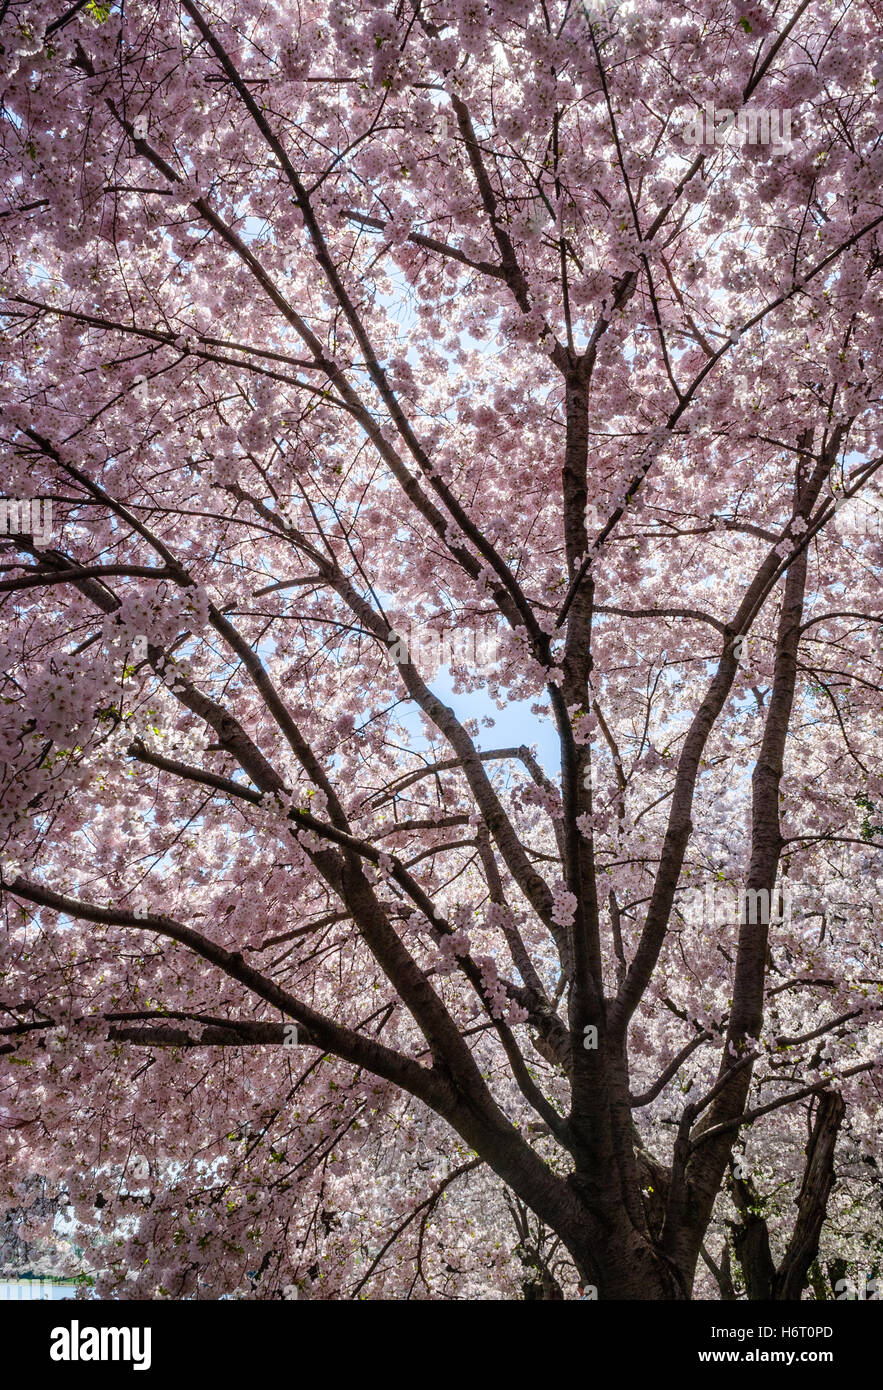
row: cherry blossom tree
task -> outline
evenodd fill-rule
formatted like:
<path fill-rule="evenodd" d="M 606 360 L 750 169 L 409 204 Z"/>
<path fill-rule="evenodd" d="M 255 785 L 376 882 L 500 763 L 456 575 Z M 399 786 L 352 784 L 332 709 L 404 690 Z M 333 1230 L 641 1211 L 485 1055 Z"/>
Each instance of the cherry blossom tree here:
<path fill-rule="evenodd" d="M 3 1201 L 30 1242 L 64 1212 L 71 1259 L 109 1296 L 491 1298 L 827 1298 L 839 1277 L 880 1272 L 883 963 L 879 927 L 883 786 L 879 765 L 883 219 L 879 0 L 592 0 L 81 0 L 2 4 L 3 438 L 0 1053 Z"/>

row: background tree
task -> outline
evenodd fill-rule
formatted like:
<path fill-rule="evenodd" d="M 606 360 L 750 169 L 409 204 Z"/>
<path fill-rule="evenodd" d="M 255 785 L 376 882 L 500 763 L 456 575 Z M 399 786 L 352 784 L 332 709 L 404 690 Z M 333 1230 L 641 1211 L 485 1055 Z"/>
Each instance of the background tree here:
<path fill-rule="evenodd" d="M 407 0 L 343 5 L 260 0 L 2 5 L 4 204 L 4 497 L 52 501 L 51 540 L 8 520 L 4 544 L 2 1090 L 7 1202 L 28 1206 L 24 1180 L 38 1173 L 68 1205 L 103 1292 L 273 1297 L 296 1285 L 320 1296 L 553 1296 L 591 1283 L 603 1300 L 821 1296 L 829 1267 L 879 1268 L 881 996 L 879 812 L 881 328 L 880 7 L 817 0 L 579 5 L 566 0 Z M 790 113 L 790 144 L 722 140 L 714 110 Z M 770 923 L 715 907 L 708 884 L 785 906 L 786 879 L 800 907 Z M 496 706 L 514 737 L 489 737 Z"/>

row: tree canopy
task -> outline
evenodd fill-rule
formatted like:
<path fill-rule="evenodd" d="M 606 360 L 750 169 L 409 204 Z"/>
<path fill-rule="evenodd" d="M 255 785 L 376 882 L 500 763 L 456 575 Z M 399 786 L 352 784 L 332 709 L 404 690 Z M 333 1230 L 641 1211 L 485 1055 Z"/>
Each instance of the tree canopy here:
<path fill-rule="evenodd" d="M 582 1285 L 602 1299 L 835 1298 L 836 1279 L 881 1273 L 883 1017 L 880 559 L 883 553 L 881 6 L 876 0 L 611 0 L 144 0 L 13 3 L 2 9 L 2 403 L 0 1113 L 3 1203 L 36 1241 L 62 1211 L 76 1256 L 107 1297 L 572 1298 Z"/>

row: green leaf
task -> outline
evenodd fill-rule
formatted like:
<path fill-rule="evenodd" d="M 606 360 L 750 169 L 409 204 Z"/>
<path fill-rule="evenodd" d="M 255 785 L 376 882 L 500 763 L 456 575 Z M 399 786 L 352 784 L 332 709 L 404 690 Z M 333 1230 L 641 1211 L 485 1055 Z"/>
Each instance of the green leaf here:
<path fill-rule="evenodd" d="M 856 804 L 866 812 L 860 828 L 861 839 L 866 843 L 872 843 L 875 836 L 883 835 L 883 825 L 873 823 L 871 818 L 877 811 L 877 807 L 866 795 L 860 794 L 855 797 Z"/>

